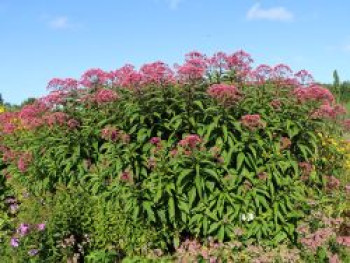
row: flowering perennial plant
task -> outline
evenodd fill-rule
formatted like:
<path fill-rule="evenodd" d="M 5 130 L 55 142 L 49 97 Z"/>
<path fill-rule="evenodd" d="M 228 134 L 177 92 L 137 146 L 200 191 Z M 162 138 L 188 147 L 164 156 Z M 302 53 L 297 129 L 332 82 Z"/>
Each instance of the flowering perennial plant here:
<path fill-rule="evenodd" d="M 349 167 L 349 144 L 339 140 L 349 124 L 343 107 L 337 104 L 331 92 L 315 82 L 310 73 L 304 70 L 295 73 L 285 64 L 275 66 L 261 65 L 254 68 L 251 56 L 242 50 L 231 54 L 219 52 L 210 57 L 198 52 L 187 53 L 183 64 L 171 67 L 160 61 L 147 64 L 137 69 L 131 65 L 108 71 L 93 69 L 86 71 L 80 80 L 54 78 L 48 85 L 49 94 L 16 111 L 0 111 L 0 197 L 3 185 L 9 186 L 16 201 L 4 205 L 15 223 L 7 235 L 7 255 L 35 258 L 50 257 L 56 260 L 93 257 L 102 251 L 115 255 L 141 254 L 145 251 L 160 254 L 175 252 L 179 257 L 200 258 L 214 262 L 220 258 L 218 254 L 243 249 L 256 256 L 256 262 L 267 262 L 274 254 L 264 247 L 274 247 L 282 243 L 294 248 L 304 244 L 305 251 L 315 258 L 323 247 L 333 248 L 324 258 L 333 260 L 344 259 L 349 243 L 346 220 L 340 224 L 332 222 L 345 213 L 342 204 L 328 215 L 327 223 L 312 222 L 304 227 L 302 223 L 319 200 L 332 197 L 343 202 L 349 197 L 349 185 L 342 182 L 342 176 Z M 17 196 L 23 189 L 36 200 L 39 212 L 35 214 L 36 223 L 24 219 L 22 204 L 27 199 Z M 280 253 L 280 257 L 291 262 L 301 259 L 304 255 L 293 251 Z M 54 199 L 60 211 L 49 210 Z M 73 189 L 80 192 L 74 198 L 68 194 Z M 151 237 L 155 244 L 149 244 L 147 237 Z M 92 211 L 101 208 L 97 215 Z"/>

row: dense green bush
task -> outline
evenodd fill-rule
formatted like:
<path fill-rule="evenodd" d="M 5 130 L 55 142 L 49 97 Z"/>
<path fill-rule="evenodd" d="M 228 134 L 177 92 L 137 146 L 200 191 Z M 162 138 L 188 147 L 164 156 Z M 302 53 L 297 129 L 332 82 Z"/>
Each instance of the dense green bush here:
<path fill-rule="evenodd" d="M 322 145 L 323 137 L 340 137 L 343 109 L 335 101 L 329 91 L 315 84 L 304 82 L 310 76 L 305 72 L 292 75 L 288 67 L 281 65 L 267 71 L 267 66 L 261 66 L 252 71 L 250 57 L 242 51 L 229 56 L 218 53 L 210 63 L 199 53 L 188 54 L 184 66 L 179 66 L 177 76 L 161 62 L 145 65 L 138 73 L 129 66 L 108 74 L 99 70 L 92 70 L 85 73 L 80 83 L 87 88 L 78 87 L 74 80 L 55 80 L 49 85 L 56 88 L 50 95 L 23 107 L 21 111 L 2 114 L 2 149 L 5 165 L 0 172 L 8 176 L 10 184 L 18 195 L 24 188 L 30 195 L 29 201 L 24 199 L 14 221 L 18 224 L 25 223 L 31 225 L 46 221 L 45 231 L 34 231 L 19 240 L 19 246 L 6 248 L 11 257 L 17 255 L 22 261 L 33 256 L 28 254 L 28 249 L 35 245 L 38 256 L 53 262 L 72 259 L 76 254 L 89 260 L 106 257 L 111 260 L 134 255 L 157 254 L 157 248 L 164 252 L 174 252 L 186 238 L 195 238 L 203 243 L 209 236 L 220 242 L 236 241 L 245 245 L 254 244 L 273 247 L 283 242 L 298 246 L 300 234 L 297 229 L 312 207 L 309 200 L 317 200 L 340 187 L 337 178 L 343 171 L 343 159 L 341 154 L 331 162 L 319 161 L 330 153 L 328 146 Z M 32 215 L 37 215 L 41 222 L 33 222 Z M 340 192 L 340 200 L 344 202 L 345 192 Z M 303 81 L 296 82 L 301 75 Z"/>

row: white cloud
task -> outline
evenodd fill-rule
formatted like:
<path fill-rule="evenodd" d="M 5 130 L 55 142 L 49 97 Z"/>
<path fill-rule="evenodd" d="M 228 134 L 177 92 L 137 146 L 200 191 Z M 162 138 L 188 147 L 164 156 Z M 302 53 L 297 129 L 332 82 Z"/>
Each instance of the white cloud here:
<path fill-rule="evenodd" d="M 50 21 L 49 22 L 49 26 L 54 29 L 66 29 L 71 27 L 71 24 L 69 22 L 67 17 L 65 16 L 60 16 L 55 18 Z"/>
<path fill-rule="evenodd" d="M 167 0 L 170 8 L 174 10 L 177 9 L 181 1 L 182 3 L 182 0 Z"/>
<path fill-rule="evenodd" d="M 82 24 L 74 23 L 66 16 L 58 16 L 54 17 L 49 15 L 45 15 L 45 14 L 41 16 L 41 19 L 45 21 L 47 25 L 48 26 L 53 29 L 58 30 L 79 30 L 83 28 L 84 28 Z"/>
<path fill-rule="evenodd" d="M 344 51 L 349 52 L 350 52 L 350 44 L 344 46 Z"/>
<path fill-rule="evenodd" d="M 248 11 L 246 16 L 248 20 L 260 20 L 281 21 L 285 22 L 289 21 L 293 21 L 294 17 L 293 13 L 289 11 L 284 7 L 282 7 L 262 8 L 260 4 L 258 3 L 254 5 L 248 10 Z"/>

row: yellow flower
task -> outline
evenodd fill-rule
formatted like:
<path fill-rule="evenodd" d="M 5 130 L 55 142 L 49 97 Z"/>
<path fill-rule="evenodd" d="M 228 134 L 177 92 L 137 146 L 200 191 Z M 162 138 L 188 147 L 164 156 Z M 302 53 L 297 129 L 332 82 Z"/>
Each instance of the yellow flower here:
<path fill-rule="evenodd" d="M 5 111 L 5 107 L 4 106 L 0 106 L 0 113 L 6 112 Z"/>

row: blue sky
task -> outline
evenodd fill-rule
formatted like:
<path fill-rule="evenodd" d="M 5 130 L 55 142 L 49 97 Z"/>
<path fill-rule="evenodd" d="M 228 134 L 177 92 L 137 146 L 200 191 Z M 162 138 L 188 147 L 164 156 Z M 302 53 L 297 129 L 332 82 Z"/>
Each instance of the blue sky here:
<path fill-rule="evenodd" d="M 305 1 L 285 0 L 105 0 L 0 0 L 0 90 L 5 100 L 14 103 L 19 103 L 28 97 L 33 97 L 45 94 L 46 83 L 53 77 L 71 77 L 78 78 L 86 69 L 99 67 L 105 70 L 111 70 L 119 67 L 126 63 L 131 63 L 137 66 L 147 62 L 162 60 L 170 64 L 181 62 L 184 54 L 195 49 L 208 54 L 218 51 L 233 52 L 241 48 L 251 54 L 257 63 L 277 64 L 282 62 L 289 64 L 295 71 L 304 68 L 311 71 L 317 80 L 327 82 L 332 81 L 332 71 L 337 68 L 341 78 L 350 80 L 350 1 L 340 0 L 309 0 Z"/>

